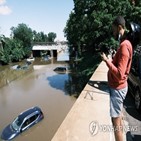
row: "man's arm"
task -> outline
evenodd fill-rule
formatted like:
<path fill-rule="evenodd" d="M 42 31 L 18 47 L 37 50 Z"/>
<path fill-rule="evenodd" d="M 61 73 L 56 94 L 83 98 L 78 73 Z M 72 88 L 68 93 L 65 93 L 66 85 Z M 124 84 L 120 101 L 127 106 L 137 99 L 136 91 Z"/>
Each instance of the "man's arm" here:
<path fill-rule="evenodd" d="M 129 54 L 129 52 L 126 45 L 122 45 L 120 48 L 120 49 L 119 53 L 121 53 L 117 55 L 119 55 L 118 60 L 116 60 L 117 62 L 117 66 L 114 65 L 111 60 L 109 60 L 106 56 L 106 55 L 104 56 L 103 54 L 103 59 L 106 63 L 108 67 L 110 72 L 118 79 L 122 79 L 125 75 L 125 74 L 127 67 L 128 62 L 130 57 Z"/>

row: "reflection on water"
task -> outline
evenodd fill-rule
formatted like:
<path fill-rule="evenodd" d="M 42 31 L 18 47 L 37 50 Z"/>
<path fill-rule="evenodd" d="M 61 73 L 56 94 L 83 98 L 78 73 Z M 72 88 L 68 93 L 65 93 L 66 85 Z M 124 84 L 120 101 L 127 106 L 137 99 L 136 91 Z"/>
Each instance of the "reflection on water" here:
<path fill-rule="evenodd" d="M 68 79 L 68 75 L 70 74 L 58 74 L 47 78 L 48 82 L 49 80 L 49 85 L 54 88 L 58 90 L 60 90 L 65 91 L 64 86 L 65 88 L 65 81 L 69 80 Z M 58 86 L 58 84 L 59 84 L 59 85 Z"/>
<path fill-rule="evenodd" d="M 55 67 L 68 65 L 69 64 L 63 62 L 59 63 L 59 62 L 55 63 L 55 61 L 53 62 L 47 62 L 46 64 L 38 65 L 41 62 L 37 61 L 33 63 L 33 68 L 34 66 L 35 70 L 28 72 L 18 79 L 12 82 L 5 86 L 0 88 L 0 132 L 1 134 L 3 128 L 8 124 L 21 112 L 33 106 L 39 106 L 42 110 L 44 114 L 45 118 L 39 123 L 27 131 L 23 132 L 19 137 L 15 138 L 15 141 L 37 141 L 41 140 L 46 141 L 50 141 L 67 114 L 74 103 L 76 99 L 73 95 L 71 97 L 68 90 L 67 92 L 66 86 L 67 84 L 71 79 L 70 73 L 61 74 L 57 74 L 57 73 L 53 71 Z"/>

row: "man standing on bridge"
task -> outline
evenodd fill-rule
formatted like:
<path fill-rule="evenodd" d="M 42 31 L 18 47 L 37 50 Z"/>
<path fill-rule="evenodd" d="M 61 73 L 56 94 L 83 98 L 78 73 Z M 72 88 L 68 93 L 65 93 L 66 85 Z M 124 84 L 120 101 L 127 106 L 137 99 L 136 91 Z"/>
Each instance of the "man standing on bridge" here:
<path fill-rule="evenodd" d="M 118 141 L 123 141 L 123 131 L 122 114 L 123 102 L 126 96 L 128 90 L 128 86 L 127 82 L 128 76 L 130 70 L 132 59 L 132 46 L 129 40 L 126 39 L 125 34 L 125 20 L 122 16 L 118 16 L 113 22 L 112 26 L 113 34 L 116 40 L 119 40 L 120 44 L 118 49 L 112 60 L 107 58 L 107 57 L 104 52 L 101 55 L 102 58 L 106 63 L 109 69 L 108 74 L 108 83 L 110 91 L 110 114 L 114 129 L 115 136 L 115 140 Z"/>

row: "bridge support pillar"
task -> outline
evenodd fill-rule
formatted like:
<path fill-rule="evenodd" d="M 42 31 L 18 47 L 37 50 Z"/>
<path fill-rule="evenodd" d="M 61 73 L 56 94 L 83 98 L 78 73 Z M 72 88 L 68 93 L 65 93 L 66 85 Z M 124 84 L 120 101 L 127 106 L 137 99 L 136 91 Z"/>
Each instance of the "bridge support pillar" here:
<path fill-rule="evenodd" d="M 53 57 L 53 50 L 50 50 L 50 53 L 52 59 Z"/>

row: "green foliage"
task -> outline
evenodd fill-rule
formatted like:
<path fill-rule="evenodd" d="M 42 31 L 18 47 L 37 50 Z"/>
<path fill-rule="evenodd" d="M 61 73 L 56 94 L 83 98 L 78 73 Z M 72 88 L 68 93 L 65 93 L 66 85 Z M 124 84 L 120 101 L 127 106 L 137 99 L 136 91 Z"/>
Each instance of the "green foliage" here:
<path fill-rule="evenodd" d="M 71 77 L 70 76 L 71 80 L 70 78 L 65 84 L 67 85 L 65 85 L 65 89 L 70 93 L 68 94 L 77 94 L 79 95 L 81 91 L 82 91 L 84 87 L 87 83 L 94 72 L 99 64 L 101 60 L 101 58 L 99 54 L 97 54 L 93 55 L 93 53 L 85 52 L 83 55 L 82 59 L 81 60 L 77 62 L 75 61 L 71 64 L 70 68 L 74 71 L 74 73 L 70 73 Z"/>
<path fill-rule="evenodd" d="M 7 64 L 11 61 L 11 57 L 10 54 L 11 50 L 9 46 L 6 45 L 8 44 L 4 43 L 9 40 L 5 38 L 2 38 L 3 40 L 2 48 L 0 50 L 0 60 L 3 64 Z"/>
<path fill-rule="evenodd" d="M 31 44 L 33 37 L 32 29 L 27 26 L 27 25 L 23 23 L 21 24 L 20 24 L 16 27 L 12 27 L 11 29 L 14 40 L 15 39 L 22 41 L 23 47 L 31 47 Z"/>
<path fill-rule="evenodd" d="M 5 44 L 3 48 L 5 49 L 0 50 L 0 61 L 1 61 L 5 64 L 7 64 L 12 61 L 18 61 L 22 59 L 23 59 L 23 58 L 25 54 L 23 50 L 22 43 L 21 41 L 15 39 L 11 39 L 5 38 Z"/>
<path fill-rule="evenodd" d="M 118 15 L 120 15 L 124 16 L 128 24 L 127 25 L 132 21 L 140 23 L 141 21 L 141 2 L 138 1 L 137 5 L 132 4 L 130 0 L 119 0 L 121 1 L 115 0 L 106 0 L 108 1 L 102 0 L 74 0 L 74 8 L 70 15 L 65 28 L 64 29 L 65 36 L 67 37 L 68 41 L 71 45 L 71 46 L 76 48 L 76 50 L 80 50 L 78 48 L 83 46 L 85 44 L 87 50 L 97 47 L 99 45 L 105 46 L 111 49 L 115 41 L 112 38 L 112 34 L 111 27 L 113 19 Z"/>
<path fill-rule="evenodd" d="M 48 37 L 45 33 L 44 35 L 44 32 L 36 32 L 34 29 L 33 34 L 33 42 L 48 42 Z"/>
<path fill-rule="evenodd" d="M 10 53 L 11 52 L 7 49 L 3 50 L 0 50 L 0 61 L 4 64 L 8 64 L 11 60 L 11 56 L 9 55 Z"/>
<path fill-rule="evenodd" d="M 101 52 L 102 51 L 106 49 L 108 50 L 112 49 L 113 50 L 117 50 L 118 46 L 119 46 L 119 42 L 115 40 L 115 39 L 111 37 L 110 39 L 107 39 L 102 42 L 99 44 L 101 48 Z M 110 53 L 108 52 L 104 51 L 107 53 Z"/>
<path fill-rule="evenodd" d="M 50 42 L 54 42 L 54 41 L 56 37 L 56 33 L 51 32 L 49 33 L 48 34 L 48 41 Z"/>
<path fill-rule="evenodd" d="M 22 42 L 18 40 L 14 39 L 12 40 L 10 40 L 9 45 L 11 48 L 11 61 L 18 61 L 24 58 L 25 52 L 24 53 Z"/>

